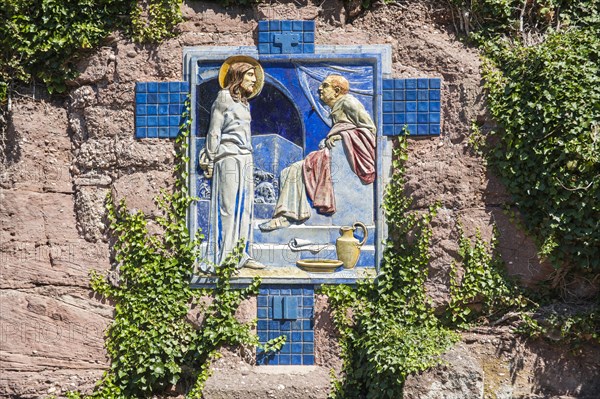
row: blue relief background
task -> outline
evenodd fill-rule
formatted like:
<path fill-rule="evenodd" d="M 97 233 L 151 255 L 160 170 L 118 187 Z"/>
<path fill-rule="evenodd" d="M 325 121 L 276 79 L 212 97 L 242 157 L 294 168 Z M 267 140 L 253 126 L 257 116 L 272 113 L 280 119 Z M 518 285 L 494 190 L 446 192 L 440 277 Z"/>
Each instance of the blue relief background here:
<path fill-rule="evenodd" d="M 322 62 L 305 62 L 285 60 L 261 61 L 265 74 L 265 84 L 260 95 L 250 100 L 255 169 L 255 198 L 254 221 L 268 220 L 272 216 L 279 191 L 279 177 L 282 169 L 302 159 L 309 153 L 319 149 L 319 144 L 326 136 L 330 129 L 329 108 L 323 105 L 318 98 L 318 88 L 325 77 L 332 73 L 340 74 L 349 80 L 351 93 L 362 103 L 375 121 L 374 67 L 361 59 L 355 59 L 338 65 Z M 375 230 L 374 185 L 363 185 L 350 168 L 341 144 L 332 149 L 332 173 L 337 209 L 334 215 L 322 215 L 313 210 L 312 216 L 305 224 L 267 233 L 261 232 L 256 226 L 253 230 L 252 252 L 255 259 L 271 267 L 284 267 L 294 265 L 298 259 L 337 259 L 334 245 L 339 233 L 339 227 L 361 221 L 369 227 L 369 238 L 362 250 L 356 267 L 375 267 Z M 196 140 L 196 160 L 199 151 L 203 148 L 210 121 L 210 110 L 220 88 L 216 79 L 221 62 L 198 63 L 197 73 L 195 130 Z M 197 224 L 207 236 L 212 230 L 209 225 L 210 181 L 204 178 L 199 166 L 195 163 L 197 177 L 196 195 L 201 198 L 197 207 Z M 320 245 L 330 245 L 317 253 L 305 252 L 292 252 L 287 245 L 293 238 L 304 238 Z"/>

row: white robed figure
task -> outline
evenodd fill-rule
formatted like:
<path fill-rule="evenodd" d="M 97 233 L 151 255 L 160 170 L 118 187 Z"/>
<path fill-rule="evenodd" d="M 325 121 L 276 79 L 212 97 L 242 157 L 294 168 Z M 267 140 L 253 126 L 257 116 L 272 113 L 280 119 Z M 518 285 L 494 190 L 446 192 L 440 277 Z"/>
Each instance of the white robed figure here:
<path fill-rule="evenodd" d="M 259 93 L 264 83 L 264 73 L 258 61 L 246 56 L 235 56 L 227 59 L 220 68 L 219 81 L 222 88 L 212 106 L 210 123 L 205 146 L 200 156 L 200 166 L 204 171 L 206 177 L 212 179 L 210 215 L 207 252 L 204 257 L 216 265 L 220 265 L 235 247 L 239 240 L 243 240 L 246 244 L 242 257 L 237 266 L 258 269 L 265 267 L 252 258 L 250 252 L 252 236 L 252 226 L 254 199 L 253 159 L 251 139 L 251 115 L 248 100 Z"/>

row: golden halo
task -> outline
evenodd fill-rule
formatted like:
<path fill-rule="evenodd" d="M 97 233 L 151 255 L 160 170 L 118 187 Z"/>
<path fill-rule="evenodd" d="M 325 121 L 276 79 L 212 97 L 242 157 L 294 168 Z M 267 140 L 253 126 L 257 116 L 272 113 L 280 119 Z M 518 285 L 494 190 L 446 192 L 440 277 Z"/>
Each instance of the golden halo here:
<path fill-rule="evenodd" d="M 255 67 L 256 79 L 256 83 L 254 89 L 252 93 L 248 98 L 249 99 L 254 97 L 258 95 L 262 89 L 264 84 L 264 71 L 262 67 L 257 60 L 251 57 L 242 55 L 238 55 L 236 56 L 232 56 L 226 59 L 223 63 L 220 69 L 218 78 L 221 89 L 226 85 L 224 84 L 227 73 L 231 65 L 237 62 L 245 62 L 250 64 Z"/>

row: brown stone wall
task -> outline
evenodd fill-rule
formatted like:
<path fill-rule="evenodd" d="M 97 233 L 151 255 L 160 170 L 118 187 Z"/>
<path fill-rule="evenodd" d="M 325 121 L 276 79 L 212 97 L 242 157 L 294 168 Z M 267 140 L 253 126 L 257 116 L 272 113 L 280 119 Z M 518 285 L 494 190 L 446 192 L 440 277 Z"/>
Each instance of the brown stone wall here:
<path fill-rule="evenodd" d="M 94 297 L 88 286 L 88 271 L 110 269 L 110 248 L 104 233 L 104 198 L 111 189 L 118 199 L 126 197 L 129 207 L 154 214 L 153 196 L 172 183 L 173 143 L 168 140 L 134 138 L 134 82 L 181 80 L 183 46 L 212 45 L 255 45 L 257 19 L 313 19 L 317 21 L 316 44 L 392 44 L 394 77 L 443 76 L 443 133 L 439 138 L 411 139 L 407 191 L 415 198 L 415 208 L 424 208 L 439 199 L 443 204 L 435 223 L 429 293 L 440 304 L 447 294 L 448 267 L 457 255 L 456 223 L 461 220 L 470 235 L 478 228 L 489 238 L 493 222 L 500 228 L 500 247 L 510 272 L 530 283 L 545 276 L 545 269 L 537 260 L 535 246 L 500 209 L 509 199 L 496 179 L 489 174 L 482 159 L 472 154 L 466 144 L 472 119 L 489 125 L 485 112 L 477 52 L 456 39 L 446 2 L 429 0 L 375 6 L 371 12 L 359 13 L 355 3 L 327 0 L 320 2 L 261 3 L 248 9 L 221 8 L 212 3 L 186 2 L 182 7 L 186 21 L 177 27 L 178 36 L 157 46 L 137 45 L 115 33 L 79 65 L 81 75 L 71 83 L 68 95 L 50 99 L 27 87 L 13 98 L 7 135 L 3 143 L 3 160 L 0 187 L 0 363 L 0 397 L 34 398 L 71 389 L 90 390 L 107 365 L 103 344 L 103 332 L 111 319 L 112 307 Z M 316 359 L 322 366 L 339 366 L 330 317 L 325 313 L 317 315 L 319 351 Z M 318 310 L 325 312 L 324 298 L 318 299 Z"/>

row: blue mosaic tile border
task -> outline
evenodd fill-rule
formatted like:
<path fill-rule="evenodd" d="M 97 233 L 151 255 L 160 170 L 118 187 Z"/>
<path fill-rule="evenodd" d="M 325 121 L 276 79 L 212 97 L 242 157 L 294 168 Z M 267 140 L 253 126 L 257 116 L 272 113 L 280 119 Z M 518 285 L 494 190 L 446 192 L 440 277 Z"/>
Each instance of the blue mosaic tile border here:
<path fill-rule="evenodd" d="M 264 343 L 281 335 L 286 335 L 286 342 L 280 351 L 267 354 L 260 350 L 257 351 L 257 365 L 314 365 L 315 358 L 314 353 L 314 285 L 291 285 L 287 286 L 277 285 L 262 285 L 257 299 L 258 303 L 258 318 L 257 331 L 260 343 Z M 297 302 L 298 306 L 297 312 L 298 318 L 294 320 L 273 320 L 274 310 L 278 312 L 278 304 L 272 300 L 280 298 L 295 298 L 292 302 Z"/>
<path fill-rule="evenodd" d="M 314 53 L 315 31 L 315 21 L 291 20 L 263 20 L 258 22 L 258 50 L 259 54 L 291 54 Z"/>
<path fill-rule="evenodd" d="M 410 134 L 418 136 L 435 135 L 440 135 L 441 91 L 441 78 L 419 78 L 417 79 L 383 79 L 383 135 L 389 136 L 402 135 L 405 124 Z"/>
<path fill-rule="evenodd" d="M 175 138 L 179 133 L 179 128 L 183 121 L 182 116 L 187 98 L 190 90 L 189 82 L 137 82 L 135 90 L 135 138 Z"/>

